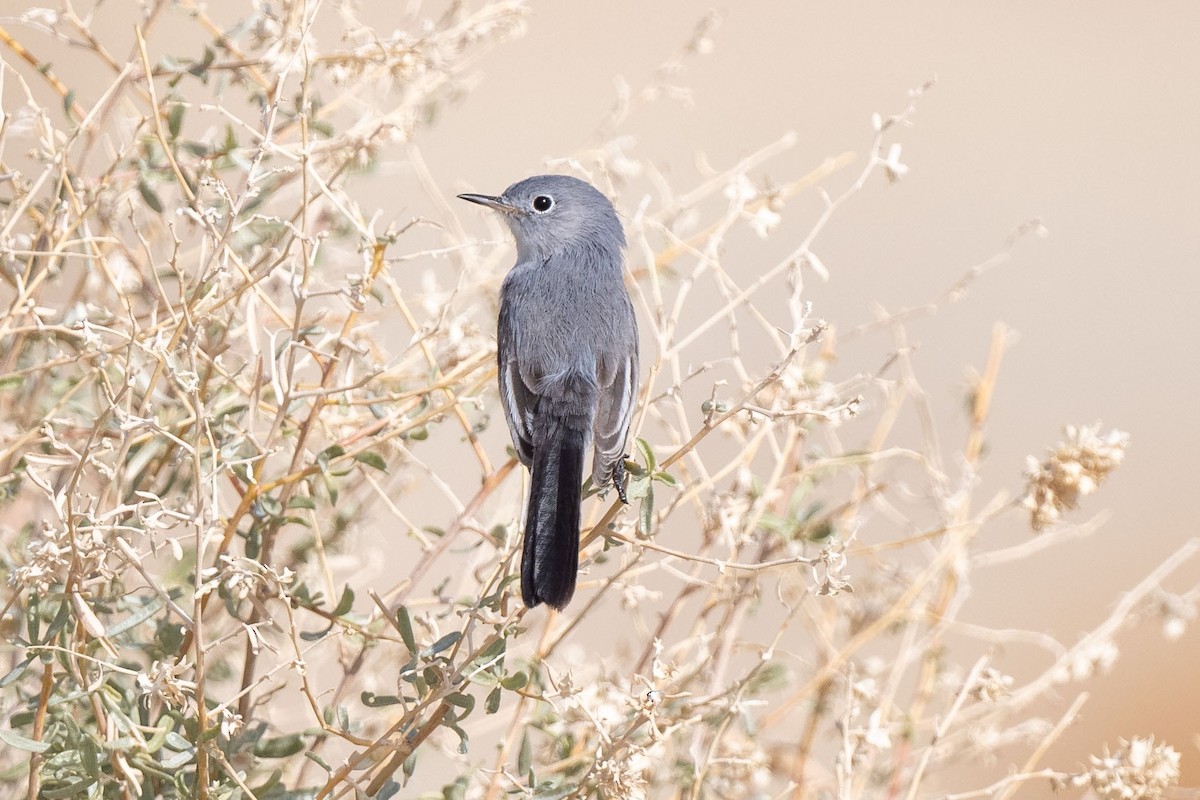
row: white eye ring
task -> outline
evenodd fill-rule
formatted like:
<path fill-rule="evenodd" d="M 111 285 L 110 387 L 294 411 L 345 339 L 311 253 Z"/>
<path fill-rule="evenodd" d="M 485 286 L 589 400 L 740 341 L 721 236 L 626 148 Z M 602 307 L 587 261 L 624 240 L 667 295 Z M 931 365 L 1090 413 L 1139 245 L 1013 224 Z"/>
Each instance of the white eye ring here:
<path fill-rule="evenodd" d="M 545 213 L 550 211 L 554 206 L 554 199 L 548 195 L 542 194 L 534 197 L 531 205 L 534 211 L 538 213 Z"/>

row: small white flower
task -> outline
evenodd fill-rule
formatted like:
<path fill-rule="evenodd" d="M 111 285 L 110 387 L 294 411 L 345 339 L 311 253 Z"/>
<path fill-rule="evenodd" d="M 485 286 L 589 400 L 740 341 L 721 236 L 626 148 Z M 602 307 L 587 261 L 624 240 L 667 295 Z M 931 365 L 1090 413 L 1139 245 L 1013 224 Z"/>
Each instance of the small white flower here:
<path fill-rule="evenodd" d="M 738 205 L 744 205 L 758 196 L 758 192 L 748 177 L 743 173 L 739 173 L 727 185 L 724 191 L 724 196 L 732 202 Z"/>
<path fill-rule="evenodd" d="M 221 712 L 220 727 L 221 736 L 227 741 L 231 739 L 244 728 L 244 721 L 241 715 L 234 712 L 228 708 L 223 708 Z"/>
<path fill-rule="evenodd" d="M 843 592 L 853 593 L 854 589 L 845 571 L 848 563 L 840 545 L 829 545 L 822 549 L 817 559 L 811 565 L 813 576 L 818 585 L 817 596 L 835 596 Z"/>
<path fill-rule="evenodd" d="M 781 215 L 772 209 L 768 204 L 765 204 L 753 214 L 750 223 L 752 229 L 757 233 L 759 237 L 764 238 L 773 230 L 778 226 L 781 220 Z"/>
<path fill-rule="evenodd" d="M 1057 676 L 1060 682 L 1085 680 L 1099 673 L 1107 673 L 1119 656 L 1119 651 L 1115 643 L 1107 639 L 1091 642 L 1075 650 L 1069 661 Z"/>
<path fill-rule="evenodd" d="M 891 745 L 890 736 L 886 727 L 881 723 L 882 717 L 882 713 L 881 709 L 875 709 L 869 716 L 867 729 L 862 740 L 867 744 L 881 750 L 885 750 L 890 749 Z"/>
<path fill-rule="evenodd" d="M 1178 640 L 1186 631 L 1187 624 L 1185 620 L 1179 617 L 1169 617 L 1164 621 L 1163 630 L 1163 636 L 1169 640 Z"/>
<path fill-rule="evenodd" d="M 37 135 L 41 111 L 37 106 L 30 102 L 27 102 L 13 111 L 9 111 L 7 115 L 6 124 L 7 133 L 14 138 L 23 139 L 32 138 Z"/>
<path fill-rule="evenodd" d="M 1165 594 L 1160 601 L 1160 610 L 1163 620 L 1163 635 L 1170 640 L 1177 640 L 1185 633 L 1188 626 L 1197 616 L 1197 609 L 1194 603 L 1182 596 L 1170 594 Z"/>
<path fill-rule="evenodd" d="M 81 333 L 85 348 L 89 350 L 98 350 L 102 344 L 102 340 L 99 334 L 86 318 L 77 323 L 77 328 Z"/>
<path fill-rule="evenodd" d="M 139 689 L 143 695 L 159 700 L 172 708 L 190 709 L 194 702 L 192 695 L 196 687 L 196 682 L 182 679 L 180 676 L 192 668 L 184 662 L 166 663 L 154 661 L 146 672 L 138 673 L 137 680 Z"/>
<path fill-rule="evenodd" d="M 824 281 L 829 282 L 830 274 L 828 269 L 813 251 L 807 250 L 803 257 L 804 262 Z"/>
<path fill-rule="evenodd" d="M 21 16 L 22 21 L 28 24 L 39 25 L 49 28 L 54 28 L 58 23 L 59 19 L 59 15 L 57 11 L 47 8 L 30 8 L 23 12 Z"/>
<path fill-rule="evenodd" d="M 636 141 L 632 136 L 623 136 L 614 139 L 608 143 L 605 149 L 608 157 L 609 168 L 613 174 L 621 178 L 629 179 L 641 174 L 643 167 L 641 162 L 628 156 L 625 151 L 634 145 Z"/>
<path fill-rule="evenodd" d="M 654 602 L 661 598 L 662 592 L 653 590 L 640 583 L 625 583 L 620 586 L 622 609 L 631 610 L 637 608 L 645 602 Z"/>
<path fill-rule="evenodd" d="M 881 162 L 884 168 L 889 182 L 894 183 L 898 181 L 909 172 L 909 167 L 900 162 L 901 145 L 898 143 L 893 143 L 890 147 L 885 158 Z"/>
<path fill-rule="evenodd" d="M 180 389 L 187 394 L 191 394 L 197 391 L 199 387 L 199 376 L 193 371 L 180 369 L 174 371 L 173 375 Z"/>
<path fill-rule="evenodd" d="M 874 702 L 878 699 L 879 688 L 876 679 L 871 677 L 866 677 L 851 683 L 851 687 L 854 697 L 870 702 Z"/>
<path fill-rule="evenodd" d="M 987 667 L 981 671 L 974 687 L 970 690 L 971 696 L 982 702 L 993 703 L 1010 693 L 1014 680 L 1011 676 L 1003 674 L 991 667 Z"/>

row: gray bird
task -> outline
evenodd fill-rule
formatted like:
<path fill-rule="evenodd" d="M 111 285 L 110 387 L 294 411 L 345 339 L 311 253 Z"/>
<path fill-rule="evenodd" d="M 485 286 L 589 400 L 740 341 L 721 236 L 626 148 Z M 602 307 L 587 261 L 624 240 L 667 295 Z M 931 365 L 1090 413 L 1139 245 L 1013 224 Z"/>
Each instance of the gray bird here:
<path fill-rule="evenodd" d="M 612 204 L 602 193 L 584 181 L 569 176 L 543 175 L 514 183 L 500 197 L 465 193 L 458 197 L 498 211 L 514 234 L 518 260 L 502 284 L 498 328 L 498 381 L 505 415 L 516 452 L 532 473 L 521 570 L 522 599 L 529 608 L 544 602 L 561 611 L 574 595 L 578 565 L 584 451 L 594 442 L 592 480 L 596 489 L 613 485 L 624 503 L 624 450 L 638 391 L 638 337 L 635 313 L 623 280 L 624 233 Z"/>

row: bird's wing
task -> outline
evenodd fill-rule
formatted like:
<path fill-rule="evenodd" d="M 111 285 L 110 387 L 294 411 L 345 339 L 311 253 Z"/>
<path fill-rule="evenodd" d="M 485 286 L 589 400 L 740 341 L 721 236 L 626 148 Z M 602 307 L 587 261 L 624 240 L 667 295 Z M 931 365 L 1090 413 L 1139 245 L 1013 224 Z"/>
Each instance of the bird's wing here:
<path fill-rule="evenodd" d="M 611 483 L 614 467 L 624 456 L 624 450 L 638 391 L 638 355 L 635 347 L 631 354 L 614 360 L 612 364 L 604 364 L 598 372 L 599 394 L 593 429 L 594 443 L 593 484 L 599 488 Z"/>
<path fill-rule="evenodd" d="M 532 468 L 532 421 L 537 399 L 523 380 L 515 350 L 515 333 L 512 328 L 508 304 L 501 305 L 498 328 L 498 381 L 503 410 L 517 455 L 525 466 Z"/>

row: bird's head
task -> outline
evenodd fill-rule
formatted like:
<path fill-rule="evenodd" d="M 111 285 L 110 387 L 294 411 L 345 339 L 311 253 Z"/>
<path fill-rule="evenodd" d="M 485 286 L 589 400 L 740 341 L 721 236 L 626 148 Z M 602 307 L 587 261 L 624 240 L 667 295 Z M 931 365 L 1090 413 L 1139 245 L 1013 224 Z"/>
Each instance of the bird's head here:
<path fill-rule="evenodd" d="M 623 231 L 612 204 L 605 195 L 586 182 L 573 177 L 560 175 L 541 175 L 528 178 L 511 185 L 501 195 L 463 194 L 457 195 L 462 199 L 488 207 L 500 213 L 512 232 L 517 246 L 519 260 L 544 259 L 556 254 L 582 250 L 594 250 L 613 255 L 617 255 L 626 243 Z"/>

